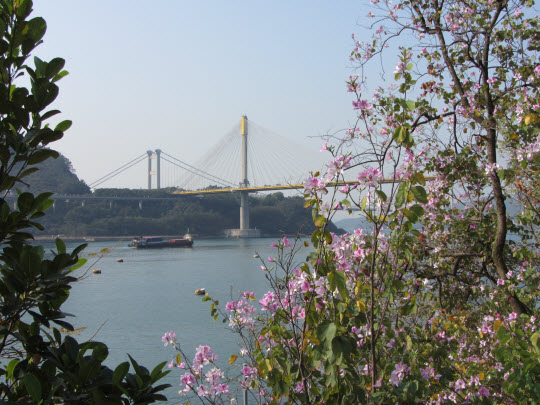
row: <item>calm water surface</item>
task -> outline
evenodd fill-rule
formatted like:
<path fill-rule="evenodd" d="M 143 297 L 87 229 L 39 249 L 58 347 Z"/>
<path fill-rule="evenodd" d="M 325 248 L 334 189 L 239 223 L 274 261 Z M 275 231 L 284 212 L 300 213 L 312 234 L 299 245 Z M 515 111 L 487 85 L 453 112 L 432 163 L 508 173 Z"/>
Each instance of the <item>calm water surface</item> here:
<path fill-rule="evenodd" d="M 86 277 L 74 285 L 70 297 L 63 307 L 64 311 L 76 315 L 71 321 L 75 328 L 87 328 L 81 332 L 79 341 L 83 341 L 95 335 L 94 340 L 105 342 L 111 351 L 106 363 L 111 367 L 128 360 L 127 352 L 146 368 L 151 368 L 161 362 L 171 360 L 176 353 L 170 347 L 164 347 L 161 337 L 165 331 L 175 331 L 184 350 L 192 355 L 199 344 L 209 344 L 223 363 L 239 348 L 234 336 L 221 321 L 214 323 L 210 315 L 210 304 L 201 301 L 201 296 L 194 296 L 194 289 L 205 288 L 209 295 L 220 300 L 222 306 L 240 291 L 248 290 L 256 293 L 258 299 L 267 289 L 264 274 L 260 269 L 260 259 L 252 257 L 257 251 L 262 259 L 275 254 L 275 250 L 269 246 L 274 239 L 252 239 L 246 240 L 216 239 L 212 240 L 196 240 L 193 248 L 143 250 L 131 249 L 124 240 L 115 247 L 115 242 L 95 242 L 89 244 L 86 253 L 97 252 L 104 248 L 114 248 L 96 263 L 97 257 L 88 257 L 89 266 L 76 271 L 80 277 L 87 269 Z M 178 396 L 180 370 L 174 370 L 167 378 L 167 382 L 174 386 L 166 392 L 170 403 L 184 403 L 185 399 Z M 90 269 L 100 269 L 102 274 L 93 274 Z M 124 263 L 118 263 L 116 259 L 123 259 Z"/>

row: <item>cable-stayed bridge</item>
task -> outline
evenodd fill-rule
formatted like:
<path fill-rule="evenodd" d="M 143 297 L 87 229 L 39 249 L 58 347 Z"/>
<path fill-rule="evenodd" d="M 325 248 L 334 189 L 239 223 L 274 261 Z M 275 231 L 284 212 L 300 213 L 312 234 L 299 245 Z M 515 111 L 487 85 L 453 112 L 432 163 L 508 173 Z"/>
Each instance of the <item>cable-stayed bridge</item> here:
<path fill-rule="evenodd" d="M 196 161 L 188 163 L 188 159 L 176 153 L 159 149 L 143 153 L 125 164 L 90 183 L 92 189 L 106 187 L 112 179 L 121 179 L 124 172 L 138 170 L 141 174 L 141 182 L 147 189 L 173 188 L 179 192 L 226 192 L 233 188 L 250 187 L 254 191 L 263 190 L 270 186 L 289 185 L 302 183 L 310 171 L 320 170 L 323 165 L 323 156 L 300 146 L 291 141 L 260 126 L 243 116 L 239 123 L 232 128 L 218 142 Z M 184 155 L 194 155 L 193 151 L 185 151 Z"/>
<path fill-rule="evenodd" d="M 230 192 L 238 193 L 240 198 L 240 228 L 233 231 L 230 236 L 241 237 L 257 236 L 257 231 L 250 229 L 249 222 L 248 194 L 253 192 L 294 189 L 303 189 L 303 182 L 310 170 L 315 171 L 322 168 L 322 160 L 320 155 L 310 152 L 288 140 L 250 121 L 244 115 L 238 124 L 233 128 L 212 148 L 193 164 L 188 163 L 161 150 L 148 151 L 89 184 L 93 190 L 99 187 L 128 170 L 136 166 L 140 168 L 141 164 L 146 164 L 145 179 L 148 189 L 159 189 L 163 188 L 174 189 L 172 193 L 177 195 L 212 194 Z"/>

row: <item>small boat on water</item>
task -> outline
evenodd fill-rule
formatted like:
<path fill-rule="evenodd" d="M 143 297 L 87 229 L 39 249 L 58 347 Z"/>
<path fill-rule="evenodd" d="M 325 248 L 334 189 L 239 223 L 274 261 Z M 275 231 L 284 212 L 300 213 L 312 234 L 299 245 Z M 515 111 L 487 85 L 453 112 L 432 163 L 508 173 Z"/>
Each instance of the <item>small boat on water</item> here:
<path fill-rule="evenodd" d="M 144 237 L 140 236 L 135 238 L 130 242 L 129 247 L 140 249 L 155 248 L 183 247 L 192 247 L 193 243 L 193 240 L 190 234 L 187 234 L 180 238 L 169 239 L 161 237 Z"/>

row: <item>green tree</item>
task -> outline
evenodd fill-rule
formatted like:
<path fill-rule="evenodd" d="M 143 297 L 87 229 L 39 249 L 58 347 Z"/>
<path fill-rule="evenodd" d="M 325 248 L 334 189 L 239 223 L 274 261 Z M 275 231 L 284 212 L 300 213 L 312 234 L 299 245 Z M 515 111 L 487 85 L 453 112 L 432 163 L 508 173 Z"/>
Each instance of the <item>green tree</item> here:
<path fill-rule="evenodd" d="M 51 193 L 34 194 L 20 191 L 30 175 L 38 170 L 37 165 L 51 158 L 58 158 L 59 154 L 48 147 L 51 142 L 58 140 L 71 125 L 71 121 L 62 121 L 52 129 L 45 122 L 60 111 L 47 109 L 58 95 L 57 81 L 66 75 L 63 59 L 55 58 L 47 62 L 34 57 L 34 68 L 28 62 L 32 50 L 41 43 L 46 30 L 46 22 L 40 17 L 30 18 L 33 3 L 29 0 L 0 0 L 0 263 L 0 354 L 4 360 L 0 366 L 0 399 L 1 403 L 42 404 L 64 403 L 77 404 L 111 404 L 148 403 L 167 399 L 159 393 L 168 385 L 153 385 L 167 373 L 162 371 L 164 364 L 157 365 L 151 372 L 130 358 L 134 371 L 130 372 L 129 362 L 122 363 L 114 371 L 103 364 L 108 354 L 107 346 L 98 342 L 77 342 L 72 336 L 62 334 L 61 329 L 73 330 L 61 308 L 68 297 L 72 283 L 76 281 L 71 272 L 85 264 L 77 255 L 85 248 L 83 244 L 69 253 L 61 239 L 56 239 L 56 252 L 45 254 L 43 247 L 30 244 L 33 231 L 44 229 L 38 221 L 52 204 Z M 11 209 L 5 198 L 12 190 L 17 193 L 17 208 Z M 29 88 L 25 87 L 25 77 L 29 82 Z"/>
<path fill-rule="evenodd" d="M 538 174 L 540 167 L 540 51 L 539 19 L 530 9 L 534 3 L 528 0 L 373 0 L 373 37 L 358 39 L 350 56 L 360 69 L 348 82 L 358 122 L 345 135 L 324 145 L 333 156 L 325 173 L 314 173 L 305 183 L 306 204 L 313 208 L 312 254 L 298 263 L 299 241 L 280 240 L 273 256 L 261 264 L 272 289 L 258 301 L 262 311 L 255 317 L 254 293 L 244 292 L 239 299 L 226 304 L 225 315 L 244 343 L 244 349 L 230 359 L 243 364 L 241 382 L 259 403 L 328 404 L 408 404 L 413 403 L 540 404 L 540 276 Z M 343 235 L 331 234 L 327 225 L 338 209 L 357 208 L 371 227 Z M 366 75 L 370 65 L 382 62 L 381 86 Z M 358 182 L 335 190 L 331 183 L 354 177 Z M 206 382 L 185 378 L 191 390 Z M 386 72 L 389 58 L 397 58 L 394 72 Z M 218 302 L 212 302 L 211 314 L 218 317 Z"/>

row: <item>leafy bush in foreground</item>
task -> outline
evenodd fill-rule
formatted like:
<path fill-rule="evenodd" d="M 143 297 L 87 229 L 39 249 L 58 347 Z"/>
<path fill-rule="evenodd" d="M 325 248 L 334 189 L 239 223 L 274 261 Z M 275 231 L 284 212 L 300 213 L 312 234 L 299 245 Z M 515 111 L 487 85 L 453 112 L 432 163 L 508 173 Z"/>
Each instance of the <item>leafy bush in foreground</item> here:
<path fill-rule="evenodd" d="M 161 372 L 164 364 L 160 364 L 150 372 L 130 358 L 134 371 L 129 373 L 130 365 L 126 361 L 113 370 L 102 364 L 108 354 L 107 346 L 102 343 L 90 341 L 79 344 L 73 337 L 63 334 L 62 330 L 73 330 L 61 308 L 68 297 L 72 282 L 77 281 L 71 273 L 86 262 L 78 257 L 85 245 L 68 252 L 63 242 L 57 239 L 55 252 L 45 254 L 43 247 L 29 244 L 33 230 L 43 228 L 37 221 L 52 204 L 49 192 L 37 195 L 16 190 L 18 185 L 24 184 L 25 177 L 36 171 L 35 165 L 47 159 L 57 157 L 58 153 L 48 148 L 49 144 L 61 138 L 70 125 L 71 121 L 62 121 L 53 129 L 44 123 L 60 111 L 46 109 L 58 96 L 57 81 L 68 73 L 63 70 L 64 59 L 56 58 L 47 62 L 34 57 L 34 69 L 27 64 L 31 51 L 41 43 L 46 30 L 45 21 L 39 17 L 28 19 L 33 7 L 30 0 L 0 0 L 0 7 L 0 281 L 0 355 L 4 359 L 0 365 L 0 402 L 23 404 L 29 403 L 42 404 L 64 403 L 75 404 L 144 404 L 166 399 L 160 392 L 169 385 L 152 386 L 168 372 Z M 17 191 L 17 208 L 12 209 L 5 199 L 10 191 Z M 22 76 L 29 78 L 30 88 L 18 86 L 23 80 Z"/>

